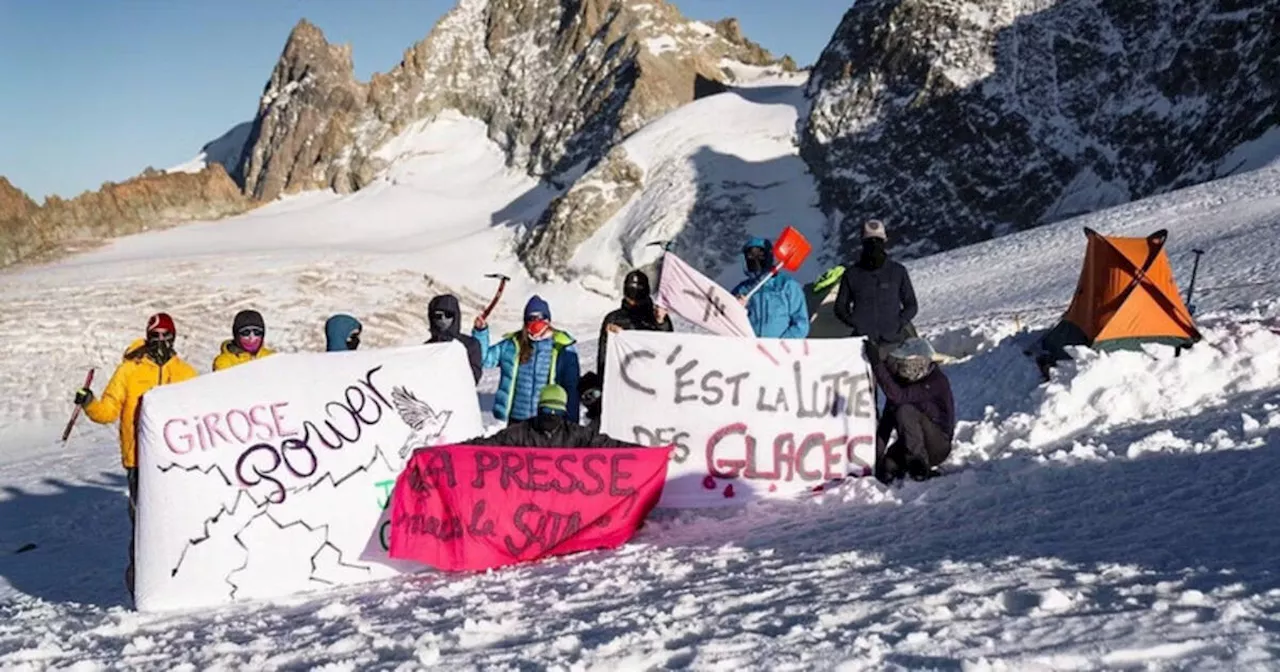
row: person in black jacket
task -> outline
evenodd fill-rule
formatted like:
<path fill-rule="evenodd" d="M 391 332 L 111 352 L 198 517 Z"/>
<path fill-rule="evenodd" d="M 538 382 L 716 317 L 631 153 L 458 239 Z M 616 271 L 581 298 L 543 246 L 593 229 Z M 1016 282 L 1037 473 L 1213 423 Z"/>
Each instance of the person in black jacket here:
<path fill-rule="evenodd" d="M 651 287 L 648 277 L 643 271 L 633 270 L 625 277 L 621 306 L 607 314 L 602 322 L 598 343 L 598 351 L 596 369 L 598 375 L 603 377 L 607 341 L 609 334 L 625 330 L 664 331 L 669 332 L 673 331 L 672 322 L 664 309 L 654 304 L 651 297 Z"/>
<path fill-rule="evenodd" d="M 907 476 L 915 480 L 923 480 L 937 475 L 936 469 L 951 454 L 955 423 L 954 399 L 948 378 L 932 359 L 932 347 L 923 338 L 909 338 L 898 348 L 886 356 L 875 351 L 875 345 L 868 340 L 865 346 L 876 380 L 886 397 L 886 405 L 877 430 L 875 477 L 885 483 Z M 895 442 L 885 445 L 889 438 L 895 431 L 897 436 Z"/>
<path fill-rule="evenodd" d="M 915 333 L 911 323 L 918 311 L 915 293 L 906 268 L 900 263 L 889 259 L 885 249 L 886 235 L 883 223 L 878 220 L 870 220 L 864 225 L 861 254 L 857 262 L 846 269 L 841 279 L 834 307 L 835 316 L 853 329 L 851 335 L 866 337 L 883 357 Z"/>
<path fill-rule="evenodd" d="M 513 423 L 504 429 L 490 436 L 475 438 L 462 443 L 466 445 L 479 445 L 517 447 L 562 448 L 634 448 L 643 446 L 617 440 L 572 422 L 567 417 L 567 391 L 561 386 L 553 384 L 543 387 L 539 395 L 538 412 L 534 417 Z"/>
<path fill-rule="evenodd" d="M 438 343 L 456 340 L 462 343 L 466 349 L 474 380 L 477 384 L 482 374 L 482 355 L 478 341 L 472 337 L 461 333 L 460 306 L 458 299 L 452 293 L 434 296 L 429 302 L 428 311 L 430 338 L 426 343 Z"/>

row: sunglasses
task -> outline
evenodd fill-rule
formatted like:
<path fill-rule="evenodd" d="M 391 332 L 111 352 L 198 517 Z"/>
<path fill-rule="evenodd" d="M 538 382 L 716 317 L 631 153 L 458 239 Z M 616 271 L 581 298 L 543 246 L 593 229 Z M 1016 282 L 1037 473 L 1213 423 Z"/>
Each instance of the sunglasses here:
<path fill-rule="evenodd" d="M 260 337 L 264 335 L 264 329 L 257 327 L 246 327 L 239 330 L 236 334 L 242 337 L 253 337 L 257 336 Z"/>
<path fill-rule="evenodd" d="M 452 313 L 447 311 L 434 311 L 430 313 L 430 318 L 433 320 L 437 320 L 452 319 L 456 316 Z"/>
<path fill-rule="evenodd" d="M 525 315 L 525 322 L 528 323 L 542 320 L 546 319 L 546 316 L 540 312 L 533 312 Z"/>

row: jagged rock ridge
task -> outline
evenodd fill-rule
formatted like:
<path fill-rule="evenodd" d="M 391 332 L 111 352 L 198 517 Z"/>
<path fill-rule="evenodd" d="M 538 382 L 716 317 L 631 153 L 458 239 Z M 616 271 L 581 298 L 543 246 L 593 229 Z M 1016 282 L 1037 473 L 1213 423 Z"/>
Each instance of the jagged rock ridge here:
<path fill-rule="evenodd" d="M 807 89 L 813 108 L 801 125 L 801 153 L 819 181 L 824 208 L 835 215 L 847 253 L 856 243 L 862 220 L 873 216 L 885 218 L 896 241 L 916 243 L 907 250 L 921 255 L 1220 177 L 1258 164 L 1250 152 L 1280 153 L 1273 130 L 1280 122 L 1280 13 L 1273 2 L 1252 0 L 861 0 L 848 11 L 815 67 Z"/>
<path fill-rule="evenodd" d="M 245 192 L 267 200 L 284 193 L 326 187 L 345 193 L 364 186 L 385 166 L 372 155 L 381 144 L 414 123 L 450 107 L 487 123 L 491 137 L 508 152 L 511 164 L 548 179 L 575 174 L 604 156 L 616 141 L 658 116 L 694 98 L 696 87 L 711 90 L 726 77 L 719 63 L 725 58 L 752 64 L 774 63 L 772 55 L 743 37 L 735 20 L 725 20 L 713 26 L 687 20 L 663 0 L 463 0 L 434 27 L 426 39 L 407 50 L 401 63 L 390 72 L 373 76 L 367 84 L 355 80 L 348 47 L 330 45 L 318 28 L 304 21 L 295 27 L 264 91 L 242 169 Z"/>
<path fill-rule="evenodd" d="M 51 195 L 41 206 L 0 176 L 0 267 L 53 252 L 63 244 L 79 241 L 92 241 L 197 219 L 215 219 L 239 213 L 253 207 L 254 203 L 242 195 L 238 185 L 229 177 L 221 164 L 215 163 L 198 172 L 164 173 L 151 169 L 123 183 L 107 183 L 98 191 L 88 192 L 69 200 Z"/>

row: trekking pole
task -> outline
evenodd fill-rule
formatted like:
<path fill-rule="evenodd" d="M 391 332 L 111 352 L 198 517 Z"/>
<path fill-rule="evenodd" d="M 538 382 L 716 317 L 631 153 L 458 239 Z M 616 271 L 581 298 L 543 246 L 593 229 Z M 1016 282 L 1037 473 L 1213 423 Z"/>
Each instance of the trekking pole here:
<path fill-rule="evenodd" d="M 1192 302 L 1200 257 L 1204 254 L 1204 250 L 1193 248 L 1194 257 L 1192 274 L 1187 293 L 1186 299 L 1188 314 L 1194 317 L 1195 311 L 1195 307 Z M 1183 348 L 1180 345 L 1175 348 L 1175 357 L 1179 357 Z"/>
<path fill-rule="evenodd" d="M 61 436 L 61 442 L 65 443 L 68 439 L 73 427 L 81 412 L 82 407 L 77 405 L 74 409 L 72 414 Z M 90 368 L 84 382 L 83 388 L 89 388 L 93 381 L 95 370 L 94 368 Z"/>
<path fill-rule="evenodd" d="M 1204 253 L 1204 250 L 1198 249 L 1191 250 L 1195 256 L 1193 264 L 1193 269 L 1186 300 L 1189 314 L 1195 315 L 1195 308 L 1192 301 L 1200 258 Z"/>

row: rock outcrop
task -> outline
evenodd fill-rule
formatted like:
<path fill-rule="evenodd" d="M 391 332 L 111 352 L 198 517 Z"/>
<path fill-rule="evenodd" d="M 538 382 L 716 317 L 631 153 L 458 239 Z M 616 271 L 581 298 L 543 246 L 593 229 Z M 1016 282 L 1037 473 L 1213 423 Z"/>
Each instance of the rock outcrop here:
<path fill-rule="evenodd" d="M 824 207 L 832 215 L 847 253 L 856 245 L 861 221 L 874 215 L 887 221 L 892 242 L 911 243 L 910 253 L 921 254 L 969 243 L 1238 172 L 1280 153 L 1280 19 L 1273 2 L 1258 0 L 860 0 L 847 13 L 815 67 L 807 89 L 813 108 L 801 125 L 801 154 L 818 179 Z"/>
<path fill-rule="evenodd" d="M 255 204 L 244 196 L 221 164 L 214 163 L 199 172 L 161 172 L 150 169 L 123 183 L 106 183 L 99 191 L 87 192 L 73 199 L 50 197 L 40 206 L 0 176 L 0 267 L 55 252 L 66 243 L 97 240 L 175 224 L 184 221 L 220 218 L 245 211 Z"/>
<path fill-rule="evenodd" d="M 245 193 L 268 200 L 281 194 L 326 186 L 343 193 L 362 187 L 383 167 L 371 155 L 383 143 L 412 124 L 450 107 L 487 123 L 490 137 L 505 149 L 511 165 L 550 179 L 576 175 L 604 156 L 616 141 L 658 116 L 694 98 L 698 82 L 723 82 L 722 59 L 758 65 L 774 63 L 771 54 L 743 37 L 735 21 L 723 21 L 714 26 L 688 20 L 664 0 L 461 0 L 422 41 L 407 50 L 399 66 L 362 84 L 354 78 L 349 49 L 329 44 L 317 27 L 303 21 L 294 30 L 264 91 L 243 167 Z"/>

